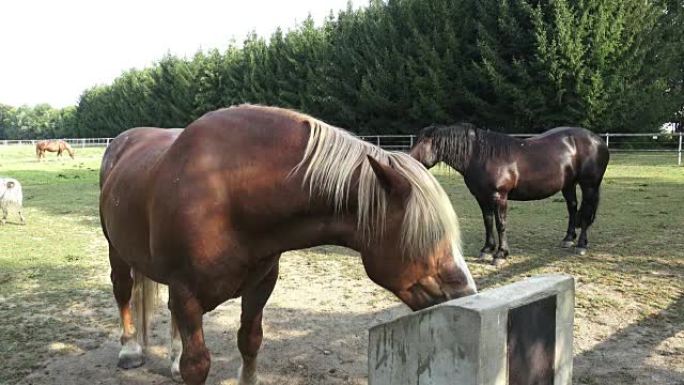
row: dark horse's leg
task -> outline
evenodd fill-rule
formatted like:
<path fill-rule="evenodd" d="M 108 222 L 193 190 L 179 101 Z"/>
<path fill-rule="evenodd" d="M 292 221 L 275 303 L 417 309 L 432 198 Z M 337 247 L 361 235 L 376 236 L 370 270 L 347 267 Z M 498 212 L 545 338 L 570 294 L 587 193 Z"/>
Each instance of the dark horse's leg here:
<path fill-rule="evenodd" d="M 484 260 L 489 257 L 493 254 L 496 248 L 496 241 L 494 237 L 494 233 L 493 229 L 494 225 L 494 214 L 495 206 L 490 202 L 485 202 L 478 199 L 479 204 L 482 212 L 484 222 L 485 232 L 485 242 L 479 256 L 480 260 Z"/>
<path fill-rule="evenodd" d="M 204 310 L 196 296 L 188 289 L 186 285 L 180 282 L 172 282 L 169 286 L 169 306 L 178 329 L 182 343 L 182 353 L 180 359 L 180 373 L 183 380 L 186 384 L 195 385 L 204 385 L 210 368 L 210 354 L 205 344 L 202 326 L 202 319 Z"/>
<path fill-rule="evenodd" d="M 122 330 L 121 340 L 122 348 L 119 354 L 118 361 L 118 366 L 122 368 L 127 369 L 141 366 L 144 362 L 144 357 L 142 348 L 138 342 L 130 303 L 131 299 L 133 283 L 133 279 L 131 275 L 131 267 L 121 259 L 115 249 L 109 246 L 109 256 L 111 268 L 111 273 L 110 277 L 113 285 L 113 290 L 120 314 Z"/>
<path fill-rule="evenodd" d="M 495 217 L 497 230 L 499 238 L 499 247 L 494 256 L 493 265 L 502 265 L 509 254 L 509 248 L 507 240 L 506 228 L 507 206 L 507 196 L 503 195 L 496 200 L 496 204 Z"/>
<path fill-rule="evenodd" d="M 253 385 L 257 384 L 256 360 L 262 341 L 263 334 L 262 327 L 262 321 L 263 309 L 273 290 L 278 277 L 278 265 L 276 264 L 266 276 L 265 276 L 259 284 L 248 292 L 244 293 L 242 297 L 242 304 L 241 325 L 238 332 L 238 347 L 241 353 L 243 361 L 242 365 L 238 374 L 239 385 Z"/>
<path fill-rule="evenodd" d="M 580 183 L 582 191 L 582 203 L 579 211 L 581 231 L 577 244 L 577 252 L 581 255 L 585 255 L 588 247 L 587 231 L 594 221 L 599 201 L 599 184 L 586 184 Z"/>
<path fill-rule="evenodd" d="M 576 186 L 574 183 L 562 189 L 562 193 L 566 201 L 567 209 L 569 217 L 568 222 L 568 226 L 565 238 L 562 240 L 561 247 L 565 248 L 569 248 L 573 246 L 573 243 L 576 237 L 577 217 L 577 207 Z"/>

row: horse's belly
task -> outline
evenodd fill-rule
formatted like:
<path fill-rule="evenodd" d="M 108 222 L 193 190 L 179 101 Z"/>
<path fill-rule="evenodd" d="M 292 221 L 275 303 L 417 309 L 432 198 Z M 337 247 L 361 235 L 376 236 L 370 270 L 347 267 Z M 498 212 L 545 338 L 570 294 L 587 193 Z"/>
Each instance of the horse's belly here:
<path fill-rule="evenodd" d="M 557 193 L 560 189 L 556 190 L 546 191 L 522 190 L 524 191 L 513 190 L 509 192 L 508 199 L 510 200 L 521 201 L 540 200 L 545 199 Z"/>
<path fill-rule="evenodd" d="M 550 176 L 547 178 L 531 181 L 526 181 L 523 183 L 519 183 L 518 186 L 509 192 L 508 199 L 522 201 L 535 200 L 539 200 L 547 198 L 555 194 L 563 188 L 563 180 L 557 176 Z"/>

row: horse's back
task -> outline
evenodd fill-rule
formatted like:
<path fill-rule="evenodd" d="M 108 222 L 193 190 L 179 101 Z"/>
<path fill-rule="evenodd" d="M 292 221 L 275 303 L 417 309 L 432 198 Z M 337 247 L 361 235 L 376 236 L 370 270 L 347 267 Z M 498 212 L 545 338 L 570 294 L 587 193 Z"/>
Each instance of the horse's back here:
<path fill-rule="evenodd" d="M 543 199 L 568 186 L 580 182 L 595 183 L 601 179 L 607 166 L 609 156 L 607 147 L 600 137 L 589 130 L 579 127 L 556 127 L 541 134 L 522 141 L 520 147 L 514 154 L 514 161 L 517 178 L 516 186 L 511 192 L 510 198 L 514 200 L 530 200 Z"/>
<path fill-rule="evenodd" d="M 122 134 L 112 142 L 103 159 L 101 174 L 101 218 L 109 241 L 132 266 L 162 284 L 170 268 L 191 255 L 199 259 L 209 253 L 204 262 L 212 266 L 208 261 L 227 250 L 235 257 L 246 253 L 238 238 L 261 230 L 267 226 L 271 217 L 262 213 L 277 214 L 307 205 L 309 200 L 301 193 L 300 184 L 287 177 L 299 162 L 309 137 L 307 117 L 282 110 L 246 106 L 217 110 L 200 117 L 181 132 L 146 128 L 130 130 Z M 287 203 L 282 202 L 284 195 L 288 197 Z"/>
<path fill-rule="evenodd" d="M 539 136 L 541 137 L 546 136 L 550 138 L 557 136 L 571 137 L 574 148 L 575 153 L 576 151 L 577 162 L 580 168 L 579 173 L 589 173 L 593 175 L 598 173 L 602 176 L 607 166 L 609 159 L 609 153 L 607 145 L 596 133 L 581 127 L 557 127 Z"/>
<path fill-rule="evenodd" d="M 150 210 L 153 221 L 165 224 L 178 222 L 192 223 L 200 217 L 196 215 L 196 209 L 205 207 L 209 210 L 222 210 L 221 221 L 239 216 L 241 225 L 245 226 L 250 223 L 253 216 L 245 212 L 270 211 L 277 209 L 273 207 L 266 207 L 282 200 L 283 189 L 299 187 L 288 179 L 290 172 L 299 162 L 309 137 L 309 130 L 304 128 L 303 115 L 292 114 L 284 110 L 277 110 L 266 107 L 245 106 L 222 109 L 208 113 L 191 123 L 178 138 L 159 163 L 152 194 L 156 198 Z M 167 186 L 175 186 L 172 191 Z"/>
<path fill-rule="evenodd" d="M 101 188 L 104 183 L 111 170 L 117 165 L 120 160 L 128 161 L 126 157 L 136 157 L 146 155 L 148 161 L 153 160 L 149 155 L 159 155 L 169 147 L 180 133 L 183 129 L 165 129 L 150 127 L 137 127 L 125 131 L 118 135 L 110 144 L 105 151 L 101 164 L 100 182 Z"/>

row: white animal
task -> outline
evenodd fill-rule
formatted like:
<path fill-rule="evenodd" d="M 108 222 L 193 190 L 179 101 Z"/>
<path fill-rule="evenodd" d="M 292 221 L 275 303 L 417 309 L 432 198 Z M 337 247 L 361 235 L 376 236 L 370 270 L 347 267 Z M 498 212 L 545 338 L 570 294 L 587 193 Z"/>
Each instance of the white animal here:
<path fill-rule="evenodd" d="M 9 208 L 13 207 L 17 209 L 20 220 L 22 224 L 25 223 L 25 219 L 22 214 L 23 196 L 21 184 L 16 179 L 12 178 L 0 177 L 0 207 L 3 215 L 0 224 L 5 225 L 9 209 Z"/>

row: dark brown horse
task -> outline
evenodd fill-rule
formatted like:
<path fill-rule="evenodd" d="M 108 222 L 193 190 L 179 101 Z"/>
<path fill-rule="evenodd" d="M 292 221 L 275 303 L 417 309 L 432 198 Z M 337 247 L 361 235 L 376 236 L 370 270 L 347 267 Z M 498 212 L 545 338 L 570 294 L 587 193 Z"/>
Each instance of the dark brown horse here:
<path fill-rule="evenodd" d="M 571 248 L 576 237 L 576 227 L 581 227 L 581 233 L 577 242 L 577 252 L 585 254 L 588 246 L 587 231 L 594 221 L 599 201 L 599 188 L 609 160 L 609 153 L 606 145 L 598 136 L 583 128 L 571 127 L 558 127 L 537 136 L 524 140 L 498 133 L 479 129 L 469 123 L 446 127 L 427 127 L 420 132 L 417 142 L 411 151 L 411 155 L 429 169 L 441 160 L 462 174 L 467 187 L 477 200 L 482 211 L 486 233 L 485 242 L 480 255 L 483 260 L 494 253 L 493 263 L 497 265 L 503 263 L 509 252 L 506 234 L 506 220 L 508 200 L 526 201 L 543 199 L 561 191 L 566 201 L 569 218 L 567 232 L 561 247 Z M 578 183 L 582 191 L 582 204 L 578 212 L 577 206 L 576 187 Z M 499 239 L 498 250 L 493 230 L 495 221 Z"/>
<path fill-rule="evenodd" d="M 420 309 L 446 300 L 475 293 L 476 287 L 461 254 L 457 220 L 447 195 L 426 169 L 406 154 L 386 152 L 343 131 L 300 113 L 270 107 L 240 106 L 208 113 L 183 130 L 136 128 L 122 133 L 111 143 L 102 160 L 100 213 L 103 230 L 108 241 L 112 280 L 123 326 L 119 366 L 127 368 L 143 364 L 143 353 L 135 333 L 145 335 L 154 285 L 149 279 L 169 286 L 169 307 L 177 329 L 172 374 L 179 373 L 187 384 L 204 384 L 211 363 L 202 332 L 202 315 L 228 299 L 242 296 L 242 314 L 237 343 L 243 359 L 239 384 L 256 384 L 256 358 L 262 339 L 262 312 L 278 277 L 278 260 L 284 251 L 326 244 L 345 246 L 359 251 L 366 271 L 371 280 L 395 294 L 412 309 Z M 134 317 L 131 307 L 132 292 L 137 294 L 132 302 L 136 309 Z"/>
<path fill-rule="evenodd" d="M 36 143 L 36 154 L 39 161 L 45 157 L 45 152 L 57 152 L 57 156 L 60 157 L 65 150 L 73 160 L 75 152 L 68 143 L 63 140 L 44 140 Z"/>

